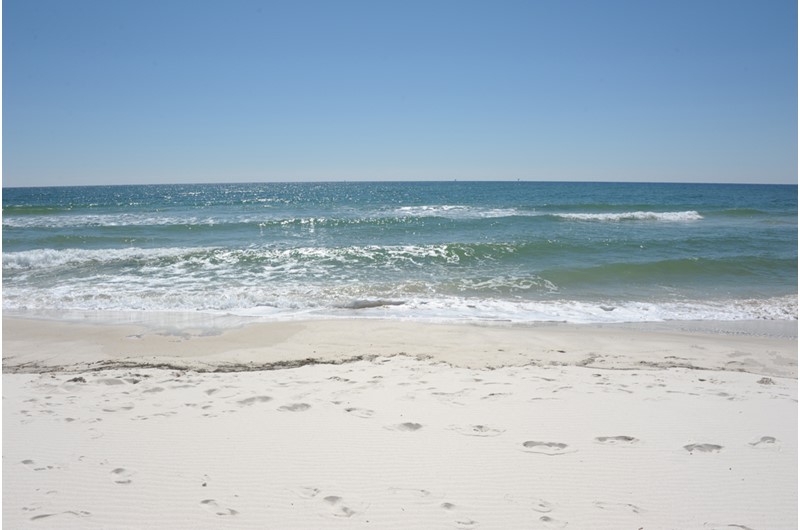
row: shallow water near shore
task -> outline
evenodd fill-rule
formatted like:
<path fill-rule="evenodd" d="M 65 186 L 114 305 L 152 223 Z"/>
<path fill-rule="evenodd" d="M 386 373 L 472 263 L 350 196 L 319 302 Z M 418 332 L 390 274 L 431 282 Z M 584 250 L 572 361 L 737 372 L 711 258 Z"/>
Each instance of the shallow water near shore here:
<path fill-rule="evenodd" d="M 3 309 L 16 312 L 99 311 L 199 312 L 279 319 L 346 317 L 372 317 L 420 320 L 612 322 L 684 320 L 797 319 L 797 186 L 501 182 L 440 182 L 436 183 L 358 183 L 6 188 L 3 195 Z"/>

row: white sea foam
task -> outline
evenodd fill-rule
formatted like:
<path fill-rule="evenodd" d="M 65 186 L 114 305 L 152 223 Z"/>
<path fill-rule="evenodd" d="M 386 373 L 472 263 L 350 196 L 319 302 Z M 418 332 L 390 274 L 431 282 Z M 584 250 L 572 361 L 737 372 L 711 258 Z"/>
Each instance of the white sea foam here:
<path fill-rule="evenodd" d="M 430 244 L 426 245 L 403 245 L 385 246 L 373 245 L 338 247 L 306 247 L 278 248 L 269 246 L 232 249 L 213 247 L 182 248 L 172 247 L 151 249 L 134 247 L 115 249 L 40 249 L 3 253 L 3 269 L 8 271 L 50 268 L 66 265 L 97 264 L 110 264 L 116 262 L 136 260 L 138 266 L 160 268 L 166 265 L 161 260 L 174 258 L 176 266 L 200 266 L 219 270 L 229 266 L 231 274 L 241 274 L 241 270 L 235 268 L 237 264 L 256 260 L 265 267 L 274 267 L 315 264 L 323 266 L 329 264 L 399 265 L 403 264 L 420 265 L 423 260 L 435 260 L 443 264 L 457 264 L 464 258 L 475 258 L 477 251 L 471 245 L 447 244 Z M 513 245 L 495 245 L 496 249 L 510 253 L 514 251 Z M 142 272 L 155 272 L 144 268 Z"/>
<path fill-rule="evenodd" d="M 479 282 L 473 285 L 486 291 L 509 290 L 512 295 L 474 297 L 441 294 L 435 285 L 424 282 L 414 282 L 397 286 L 364 285 L 350 280 L 326 277 L 324 284 L 308 281 L 309 271 L 301 266 L 286 266 L 233 283 L 229 280 L 223 285 L 201 281 L 204 276 L 187 277 L 179 270 L 154 270 L 152 275 L 91 276 L 65 284 L 34 287 L 9 283 L 4 286 L 3 305 L 5 310 L 195 311 L 277 319 L 338 316 L 443 321 L 499 320 L 513 322 L 563 321 L 577 323 L 634 322 L 680 320 L 797 320 L 797 295 L 760 299 L 673 301 L 580 301 L 556 298 L 539 300 L 527 300 L 514 297 L 513 290 L 540 289 L 547 296 L 558 297 L 558 291 L 548 291 L 548 286 L 532 280 L 490 285 Z"/>
<path fill-rule="evenodd" d="M 194 216 L 167 216 L 150 213 L 146 214 L 129 214 L 119 213 L 117 214 L 48 215 L 22 216 L 3 216 L 3 226 L 14 228 L 55 228 L 78 227 L 112 227 L 143 226 L 165 226 L 215 224 L 215 218 L 201 218 Z"/>
<path fill-rule="evenodd" d="M 264 227 L 273 224 L 286 227 L 296 225 L 311 228 L 328 225 L 373 223 L 392 218 L 403 219 L 417 217 L 441 217 L 455 219 L 475 219 L 538 215 L 531 211 L 522 211 L 512 208 L 484 208 L 454 205 L 441 205 L 437 206 L 418 206 L 402 207 L 394 210 L 373 212 L 369 217 L 355 217 L 346 215 L 330 217 L 322 216 L 282 216 L 276 213 L 245 214 L 214 216 L 141 214 L 122 213 L 116 214 L 83 214 L 75 215 L 65 214 L 55 215 L 3 216 L 3 226 L 7 228 L 87 228 L 165 226 L 207 226 L 237 224 L 256 224 Z"/>
<path fill-rule="evenodd" d="M 696 221 L 704 218 L 696 211 L 664 212 L 636 211 L 634 212 L 606 213 L 560 213 L 552 214 L 556 217 L 570 220 L 587 221 L 615 222 L 624 221 L 658 221 L 675 222 Z"/>
<path fill-rule="evenodd" d="M 321 217 L 283 217 L 272 214 L 247 214 L 207 216 L 187 215 L 162 215 L 155 213 L 138 214 L 121 213 L 117 214 L 46 215 L 24 216 L 3 216 L 3 226 L 9 228 L 95 228 L 128 227 L 209 226 L 236 224 L 255 224 L 265 226 L 271 223 L 286 226 L 294 224 L 303 225 L 310 225 L 321 224 L 338 220 Z M 348 219 L 344 218 L 337 221 L 352 222 L 363 222 L 363 219 Z"/>
<path fill-rule="evenodd" d="M 395 218 L 437 217 L 452 219 L 477 219 L 513 217 L 517 216 L 536 217 L 549 214 L 540 211 L 511 208 L 495 208 L 460 205 L 421 205 L 417 206 L 406 206 L 382 212 L 373 212 L 374 217 L 287 217 L 274 214 L 244 214 L 224 216 L 164 215 L 153 213 L 140 214 L 128 213 L 106 214 L 4 216 L 2 225 L 8 228 L 55 228 L 153 226 L 209 226 L 235 223 L 267 225 L 273 223 L 283 226 L 298 225 L 309 227 L 335 223 L 371 223 L 378 219 Z M 696 211 L 668 212 L 636 211 L 608 213 L 554 213 L 548 215 L 568 220 L 618 222 L 623 221 L 666 221 L 673 222 L 702 220 L 703 216 Z"/>
<path fill-rule="evenodd" d="M 451 321 L 477 320 L 504 321 L 519 323 L 541 322 L 601 323 L 638 322 L 651 322 L 679 320 L 796 320 L 798 307 L 796 295 L 758 300 L 701 301 L 677 303 L 673 302 L 620 302 L 612 304 L 566 300 L 527 302 L 493 299 L 478 300 L 454 297 L 410 300 L 396 307 L 381 307 L 362 311 L 361 316 L 418 320 Z"/>
<path fill-rule="evenodd" d="M 75 265 L 91 263 L 107 263 L 126 260 L 149 260 L 163 258 L 177 258 L 193 251 L 201 251 L 205 249 L 160 248 L 156 249 L 126 248 L 120 249 L 39 249 L 16 252 L 3 252 L 3 270 L 24 270 L 50 268 L 68 265 Z"/>
<path fill-rule="evenodd" d="M 418 206 L 404 206 L 391 211 L 390 214 L 402 217 L 438 217 L 460 219 L 499 218 L 503 217 L 522 216 L 540 215 L 533 211 L 520 210 L 515 208 L 492 208 L 461 205 L 422 205 Z"/>
<path fill-rule="evenodd" d="M 705 319 L 797 319 L 797 295 L 762 299 L 702 300 L 684 301 L 689 293 L 676 292 L 659 301 L 593 300 L 568 300 L 570 289 L 538 276 L 534 271 L 511 271 L 494 261 L 497 251 L 513 253 L 514 247 L 491 245 L 430 244 L 422 245 L 327 247 L 170 248 L 72 249 L 42 249 L 3 253 L 4 286 L 3 308 L 10 309 L 221 311 L 247 315 L 282 317 L 312 313 L 333 314 L 345 308 L 359 308 L 359 315 L 395 318 L 477 320 L 605 322 Z M 484 260 L 480 269 L 473 269 L 473 260 Z"/>

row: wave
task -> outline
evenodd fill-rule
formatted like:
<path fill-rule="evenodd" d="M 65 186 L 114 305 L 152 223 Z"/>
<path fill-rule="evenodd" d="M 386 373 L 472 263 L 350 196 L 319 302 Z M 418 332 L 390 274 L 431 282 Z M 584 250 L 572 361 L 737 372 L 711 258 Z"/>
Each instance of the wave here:
<path fill-rule="evenodd" d="M 581 221 L 617 222 L 624 221 L 650 221 L 677 222 L 696 221 L 704 219 L 697 211 L 668 212 L 637 211 L 612 213 L 555 213 L 550 215 L 563 219 Z"/>
<path fill-rule="evenodd" d="M 175 226 L 201 226 L 217 227 L 227 225 L 257 225 L 263 228 L 275 226 L 313 226 L 328 227 L 367 224 L 407 223 L 416 219 L 439 218 L 455 220 L 490 219 L 520 216 L 539 216 L 535 211 L 510 208 L 479 207 L 460 205 L 424 205 L 420 206 L 405 206 L 389 210 L 342 211 L 328 216 L 314 215 L 300 216 L 287 212 L 255 212 L 219 214 L 203 216 L 195 213 L 163 215 L 153 212 L 105 214 L 71 214 L 67 212 L 49 213 L 41 210 L 22 216 L 14 212 L 3 217 L 3 226 L 9 228 L 47 228 Z"/>
<path fill-rule="evenodd" d="M 720 259 L 680 259 L 641 263 L 612 263 L 593 267 L 534 271 L 522 261 L 497 265 L 498 259 L 516 257 L 521 247 L 497 244 L 444 244 L 440 245 L 275 248 L 271 247 L 235 249 L 211 248 L 35 250 L 3 254 L 3 307 L 9 309 L 127 310 L 229 312 L 236 314 L 286 318 L 315 314 L 327 316 L 356 311 L 361 316 L 434 319 L 500 319 L 516 321 L 622 321 L 688 319 L 797 319 L 797 295 L 766 297 L 756 292 L 781 293 L 788 289 L 786 271 L 796 271 L 797 258 L 780 260 L 755 257 Z M 734 286 L 757 285 L 755 292 L 736 288 L 738 299 L 712 285 Z"/>
<path fill-rule="evenodd" d="M 278 212 L 262 213 L 251 212 L 209 215 L 186 214 L 160 215 L 154 212 L 103 214 L 7 215 L 3 216 L 3 227 L 8 228 L 99 228 L 154 227 L 206 228 L 218 230 L 224 227 L 233 229 L 243 226 L 256 225 L 261 229 L 296 226 L 327 228 L 354 225 L 373 225 L 404 224 L 427 218 L 438 218 L 456 221 L 509 218 L 519 217 L 576 221 L 594 221 L 605 222 L 638 221 L 684 222 L 701 220 L 705 217 L 695 210 L 667 212 L 643 211 L 611 212 L 550 212 L 531 209 L 479 207 L 462 205 L 422 205 L 418 206 L 404 206 L 390 210 L 379 210 L 360 212 L 342 212 L 328 216 L 310 216 L 282 215 Z M 755 214 L 741 213 L 735 215 L 742 216 Z"/>
<path fill-rule="evenodd" d="M 191 225 L 213 224 L 218 221 L 213 218 L 162 216 L 150 214 L 123 214 L 118 214 L 53 215 L 7 216 L 3 217 L 3 226 L 13 228 L 60 228 L 83 227 L 113 227 L 146 226 Z"/>
<path fill-rule="evenodd" d="M 165 216 L 126 214 L 103 215 L 45 216 L 13 217 L 5 217 L 2 225 L 7 228 L 104 228 L 127 227 L 177 227 L 197 229 L 205 227 L 217 229 L 223 226 L 230 228 L 238 228 L 243 225 L 256 225 L 261 228 L 297 225 L 298 226 L 330 226 L 374 222 L 374 219 L 352 218 L 300 217 L 278 218 L 250 215 L 243 215 L 227 217 Z"/>
<path fill-rule="evenodd" d="M 216 230 L 223 228 L 234 229 L 244 226 L 257 226 L 261 229 L 288 227 L 308 227 L 331 228 L 354 225 L 373 225 L 406 224 L 418 219 L 431 218 L 464 219 L 480 219 L 512 216 L 521 214 L 498 209 L 494 210 L 425 210 L 410 209 L 389 214 L 382 212 L 373 212 L 364 217 L 330 216 L 295 216 L 285 217 L 250 215 L 195 217 L 140 215 L 130 214 L 55 216 L 33 216 L 3 217 L 3 228 L 104 228 L 127 227 L 157 227 L 210 228 Z"/>
<path fill-rule="evenodd" d="M 428 205 L 424 206 L 407 206 L 396 209 L 392 213 L 406 217 L 439 217 L 455 219 L 473 219 L 515 217 L 553 217 L 567 220 L 616 222 L 623 221 L 662 221 L 671 222 L 696 221 L 705 218 L 698 212 L 693 210 L 668 212 L 642 211 L 610 212 L 558 212 L 554 213 L 542 210 L 511 208 L 486 208 L 457 205 Z"/>
<path fill-rule="evenodd" d="M 193 249 L 173 248 L 157 249 L 126 248 L 122 249 L 67 249 L 63 250 L 49 249 L 40 249 L 17 252 L 3 252 L 3 270 L 18 270 L 47 269 L 69 265 L 74 266 L 88 264 L 104 264 L 125 261 L 136 261 L 142 263 L 153 260 L 168 259 L 185 259 L 194 253 L 204 251 L 200 249 Z"/>
<path fill-rule="evenodd" d="M 289 264 L 315 262 L 325 264 L 397 265 L 406 264 L 413 266 L 438 263 L 443 265 L 486 260 L 497 260 L 517 252 L 520 248 L 510 244 L 472 244 L 451 243 L 445 244 L 379 246 L 374 245 L 339 247 L 293 247 L 287 248 L 265 247 L 253 247 L 234 249 L 215 247 L 179 248 L 62 249 L 40 249 L 3 253 L 3 270 L 25 270 L 50 268 L 68 265 L 75 266 L 86 264 L 118 264 L 126 261 L 144 268 L 179 263 L 198 265 L 268 265 L 272 267 Z"/>
<path fill-rule="evenodd" d="M 8 275 L 38 271 L 46 275 L 58 268 L 65 278 L 92 273 L 150 275 L 154 277 L 195 279 L 212 272 L 217 280 L 297 277 L 315 281 L 338 279 L 354 281 L 385 277 L 400 281 L 419 279 L 435 281 L 439 288 L 449 292 L 500 293 L 527 292 L 555 292 L 561 289 L 581 289 L 585 287 L 633 285 L 647 286 L 664 285 L 686 286 L 708 281 L 710 285 L 757 280 L 756 285 L 777 285 L 788 282 L 788 274 L 797 269 L 797 258 L 788 256 L 743 255 L 712 258 L 705 257 L 677 258 L 635 262 L 631 261 L 553 267 L 553 261 L 564 264 L 564 253 L 573 255 L 575 260 L 589 259 L 594 247 L 543 241 L 532 243 L 451 243 L 412 245 L 325 247 L 308 246 L 296 247 L 256 246 L 241 248 L 204 247 L 87 249 L 40 249 L 3 253 L 3 271 Z"/>
<path fill-rule="evenodd" d="M 798 320 L 798 301 L 797 294 L 777 297 L 714 300 L 672 301 L 652 301 L 648 302 L 627 300 L 609 301 L 584 301 L 560 299 L 532 301 L 522 301 L 495 299 L 476 300 L 462 297 L 448 297 L 430 300 L 410 300 L 397 308 L 383 308 L 364 312 L 363 316 L 379 316 L 383 318 L 399 318 L 441 320 L 497 320 L 517 323 L 540 322 L 561 322 L 584 323 L 645 322 L 679 320 L 699 321 L 704 320 L 732 321 L 743 320 Z"/>
<path fill-rule="evenodd" d="M 391 211 L 390 213 L 402 217 L 414 217 L 418 218 L 431 217 L 438 217 L 456 219 L 470 219 L 493 218 L 524 216 L 535 216 L 542 215 L 532 210 L 523 210 L 516 208 L 502 208 L 480 207 L 461 205 L 421 205 L 419 206 L 404 206 Z"/>
<path fill-rule="evenodd" d="M 127 283 L 124 288 L 113 282 L 104 284 L 95 282 L 56 289 L 28 289 L 12 286 L 4 287 L 3 308 L 8 311 L 183 311 L 275 319 L 355 317 L 444 321 L 568 322 L 581 323 L 666 321 L 671 320 L 798 320 L 798 302 L 796 294 L 766 298 L 744 298 L 672 301 L 668 300 L 575 300 L 559 298 L 544 300 L 527 300 L 447 295 L 432 293 L 369 292 L 357 286 L 338 290 L 316 285 L 284 285 L 277 291 L 269 285 L 221 286 L 197 285 L 191 288 L 160 289 L 145 281 L 138 283 Z"/>

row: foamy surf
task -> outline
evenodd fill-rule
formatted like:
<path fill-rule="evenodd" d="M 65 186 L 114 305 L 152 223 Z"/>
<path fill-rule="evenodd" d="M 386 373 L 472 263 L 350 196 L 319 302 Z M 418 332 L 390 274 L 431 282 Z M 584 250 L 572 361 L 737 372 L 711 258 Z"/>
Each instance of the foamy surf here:
<path fill-rule="evenodd" d="M 626 221 L 653 221 L 676 222 L 698 221 L 705 218 L 696 211 L 666 212 L 636 211 L 634 212 L 602 213 L 559 213 L 551 214 L 557 217 L 568 220 L 587 221 L 615 222 Z"/>

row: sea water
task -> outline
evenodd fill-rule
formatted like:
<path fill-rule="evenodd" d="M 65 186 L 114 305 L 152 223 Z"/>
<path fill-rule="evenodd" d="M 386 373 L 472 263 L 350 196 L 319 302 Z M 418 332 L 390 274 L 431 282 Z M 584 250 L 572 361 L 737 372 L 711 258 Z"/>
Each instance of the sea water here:
<path fill-rule="evenodd" d="M 16 188 L 3 189 L 3 309 L 8 312 L 81 311 L 185 311 L 276 319 L 350 317 L 371 317 L 431 320 L 615 322 L 702 319 L 797 319 L 797 185 L 739 185 L 515 182 L 343 182 Z"/>

